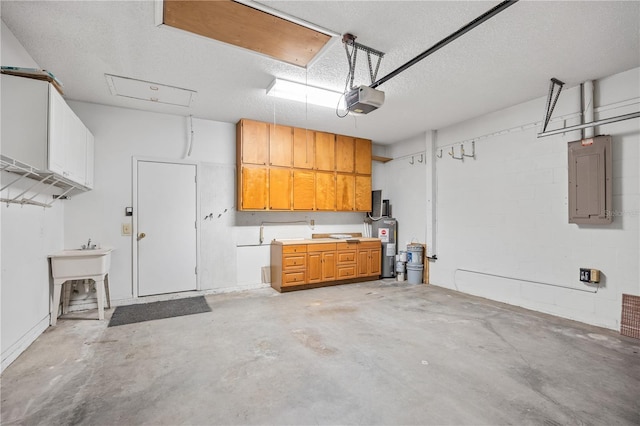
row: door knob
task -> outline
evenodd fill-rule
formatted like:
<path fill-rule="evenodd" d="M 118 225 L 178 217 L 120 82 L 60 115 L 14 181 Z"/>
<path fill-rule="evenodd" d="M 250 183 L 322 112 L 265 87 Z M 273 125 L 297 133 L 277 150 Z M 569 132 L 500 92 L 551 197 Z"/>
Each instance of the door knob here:
<path fill-rule="evenodd" d="M 143 231 L 143 233 L 139 233 L 138 236 L 138 240 L 140 240 L 146 237 L 146 235 Z"/>

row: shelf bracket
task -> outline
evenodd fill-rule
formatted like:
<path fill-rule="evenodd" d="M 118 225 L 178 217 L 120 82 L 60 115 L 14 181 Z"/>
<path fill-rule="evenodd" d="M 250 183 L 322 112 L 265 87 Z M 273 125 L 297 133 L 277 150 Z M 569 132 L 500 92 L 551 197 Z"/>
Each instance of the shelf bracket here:
<path fill-rule="evenodd" d="M 545 115 L 543 122 L 543 128 L 541 133 L 544 133 L 546 130 L 559 96 L 564 84 L 565 83 L 555 78 L 550 79 L 549 91 L 547 99 L 547 103 Z M 557 85 L 557 89 L 554 96 L 554 91 Z"/>

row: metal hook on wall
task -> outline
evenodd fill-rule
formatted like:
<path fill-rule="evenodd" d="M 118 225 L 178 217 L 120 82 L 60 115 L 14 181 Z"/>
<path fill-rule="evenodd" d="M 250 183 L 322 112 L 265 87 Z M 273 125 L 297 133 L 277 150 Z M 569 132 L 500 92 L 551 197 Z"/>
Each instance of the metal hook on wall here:
<path fill-rule="evenodd" d="M 418 161 L 419 163 L 423 163 L 424 159 L 424 154 L 422 154 L 421 153 L 420 158 Z"/>
<path fill-rule="evenodd" d="M 459 160 L 463 160 L 464 156 L 456 157 L 454 152 L 454 148 L 452 145 L 450 153 L 448 154 L 454 159 Z M 462 152 L 464 152 L 463 147 L 460 148 L 462 148 Z"/>
<path fill-rule="evenodd" d="M 472 141 L 472 152 L 469 156 L 469 154 L 465 154 L 464 147 L 464 145 L 462 145 L 462 156 L 465 157 L 470 157 L 475 159 L 475 141 Z"/>
<path fill-rule="evenodd" d="M 443 152 L 442 154 L 442 149 L 440 149 L 439 152 L 439 154 L 436 154 L 437 159 L 438 158 L 442 158 Z"/>
<path fill-rule="evenodd" d="M 414 156 L 412 156 L 410 162 L 409 160 L 409 164 L 413 165 L 414 163 Z"/>

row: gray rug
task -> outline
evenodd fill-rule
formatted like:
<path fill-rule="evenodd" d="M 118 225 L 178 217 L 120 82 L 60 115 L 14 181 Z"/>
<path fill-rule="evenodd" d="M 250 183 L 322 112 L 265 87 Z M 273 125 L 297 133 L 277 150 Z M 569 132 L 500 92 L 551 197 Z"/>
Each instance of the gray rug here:
<path fill-rule="evenodd" d="M 109 327 L 154 320 L 201 313 L 210 312 L 211 309 L 203 296 L 189 298 L 177 299 L 172 300 L 116 307 L 108 325 Z"/>

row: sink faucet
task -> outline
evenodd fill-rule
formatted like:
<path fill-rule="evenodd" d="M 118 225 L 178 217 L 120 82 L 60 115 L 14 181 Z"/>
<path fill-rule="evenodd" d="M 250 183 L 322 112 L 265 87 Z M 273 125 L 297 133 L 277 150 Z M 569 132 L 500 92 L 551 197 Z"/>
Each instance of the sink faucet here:
<path fill-rule="evenodd" d="M 95 244 L 92 248 L 91 242 L 91 238 L 89 238 L 87 243 L 86 245 L 82 245 L 81 249 L 86 249 L 88 250 L 94 248 L 95 248 Z"/>
<path fill-rule="evenodd" d="M 90 249 L 91 247 L 91 238 L 89 238 L 87 244 L 87 249 Z"/>

